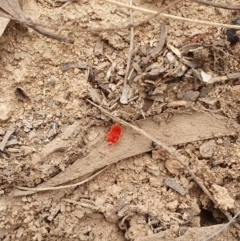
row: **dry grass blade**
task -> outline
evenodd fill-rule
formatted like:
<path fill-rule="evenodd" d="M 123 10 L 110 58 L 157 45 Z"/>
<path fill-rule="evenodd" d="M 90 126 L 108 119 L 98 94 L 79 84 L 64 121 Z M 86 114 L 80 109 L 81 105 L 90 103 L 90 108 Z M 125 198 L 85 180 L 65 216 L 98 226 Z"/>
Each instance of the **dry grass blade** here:
<path fill-rule="evenodd" d="M 47 37 L 58 40 L 59 41 L 68 43 L 73 44 L 74 42 L 74 40 L 63 36 L 58 34 L 52 33 L 49 32 L 37 26 L 31 26 L 32 29 L 41 34 Z"/>
<path fill-rule="evenodd" d="M 214 7 L 226 9 L 233 10 L 240 10 L 240 6 L 236 5 L 227 5 L 219 3 L 212 2 L 201 0 L 193 0 L 194 2 L 205 5 Z"/>
<path fill-rule="evenodd" d="M 137 11 L 143 12 L 149 14 L 154 14 L 155 17 L 158 16 L 162 18 L 166 18 L 175 20 L 180 21 L 192 23 L 196 24 L 207 25 L 205 26 L 223 27 L 229 29 L 240 29 L 240 26 L 236 25 L 229 24 L 225 24 L 214 22 L 205 21 L 194 19 L 186 18 L 172 15 L 154 11 L 144 8 L 134 6 L 130 6 L 127 4 L 122 3 L 114 1 L 115 0 L 104 0 L 104 1 L 121 7 L 131 9 Z M 133 27 L 130 25 L 116 29 L 115 27 L 115 31 L 116 30 Z M 114 29 L 109 30 L 109 28 L 104 31 L 114 31 Z M 139 25 L 134 25 L 134 27 L 138 26 Z"/>
<path fill-rule="evenodd" d="M 124 79 L 123 89 L 122 90 L 122 94 L 120 98 L 120 102 L 123 104 L 127 104 L 128 102 L 128 97 L 127 97 L 129 89 L 128 82 L 127 84 L 128 78 L 130 67 L 131 61 L 133 49 L 134 33 L 134 28 L 132 27 L 130 31 L 130 36 L 131 34 L 130 41 L 130 46 L 128 54 L 127 64 L 126 71 Z M 132 25 L 132 11 L 130 8 L 130 21 Z M 132 0 L 130 0 L 130 6 L 132 6 Z"/>
<path fill-rule="evenodd" d="M 98 32 L 115 31 L 126 29 L 128 29 L 141 26 L 147 23 L 151 20 L 161 15 L 161 13 L 165 11 L 183 1 L 184 0 L 175 0 L 165 7 L 160 9 L 160 11 L 158 12 L 154 12 L 155 14 L 142 21 L 135 24 L 129 24 L 125 26 L 121 27 L 116 27 L 98 28 L 86 29 L 88 28 L 65 27 L 63 26 L 62 25 L 61 30 L 64 31 L 83 32 L 96 33 Z M 30 21 L 28 21 L 22 22 L 30 27 L 36 26 L 41 27 L 46 29 L 58 31 L 59 30 L 59 26 L 52 26 L 39 23 Z M 126 8 L 136 9 L 133 7 L 129 7 L 129 5 L 123 5 L 128 7 Z M 116 5 L 120 5 L 118 3 L 114 2 Z M 237 29 L 237 28 L 238 27 L 234 28 Z"/>
<path fill-rule="evenodd" d="M 36 192 L 45 191 L 53 190 L 57 190 L 79 186 L 91 180 L 95 177 L 97 176 L 108 168 L 108 166 L 106 166 L 106 167 L 95 173 L 89 177 L 82 181 L 74 184 L 64 185 L 65 186 L 49 187 L 44 187 L 34 188 L 30 188 L 18 186 L 16 186 L 17 189 L 29 191 L 31 192 L 27 194 L 32 194 Z"/>

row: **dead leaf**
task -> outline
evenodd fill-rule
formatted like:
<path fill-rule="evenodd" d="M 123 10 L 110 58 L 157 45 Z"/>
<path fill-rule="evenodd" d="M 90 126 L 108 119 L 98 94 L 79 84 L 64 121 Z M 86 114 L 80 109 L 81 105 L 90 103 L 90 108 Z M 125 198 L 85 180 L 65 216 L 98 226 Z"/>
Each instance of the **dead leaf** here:
<path fill-rule="evenodd" d="M 179 58 L 183 57 L 182 56 L 182 55 L 179 49 L 178 49 L 172 45 L 171 44 L 167 44 L 168 48 Z"/>
<path fill-rule="evenodd" d="M 1 37 L 4 31 L 10 20 L 11 19 L 3 18 L 5 17 L 0 17 L 0 37 Z"/>
<path fill-rule="evenodd" d="M 161 26 L 160 36 L 159 41 L 156 47 L 150 50 L 150 53 L 151 57 L 154 57 L 158 55 L 161 51 L 162 50 L 166 40 L 167 34 L 166 25 L 164 22 Z"/>
<path fill-rule="evenodd" d="M 240 125 L 236 124 L 235 128 L 231 127 L 227 127 L 228 119 L 219 115 L 212 115 L 208 113 L 195 113 L 193 114 L 176 114 L 169 123 L 162 122 L 160 125 L 150 118 L 139 121 L 137 121 L 137 125 L 142 129 L 163 142 L 170 146 L 192 142 L 206 139 L 215 138 L 219 136 L 224 136 L 235 135 Z M 123 128 L 123 134 L 119 142 L 114 148 L 114 151 L 111 151 L 111 147 L 106 147 L 106 143 L 104 138 L 100 145 L 92 149 L 88 156 L 81 158 L 74 162 L 71 166 L 67 167 L 65 171 L 60 173 L 51 179 L 39 185 L 38 187 L 45 187 L 56 186 L 90 174 L 95 171 L 124 159 L 150 151 L 152 148 L 151 141 L 141 135 L 136 135 L 135 131 L 128 127 Z M 12 195 L 25 195 L 33 193 L 32 191 L 22 191 L 18 190 Z M 98 132 L 100 136 L 104 136 L 107 132 L 106 128 L 99 127 Z M 52 143 L 49 143 L 49 146 L 46 146 L 43 151 L 50 151 Z M 67 145 L 65 142 L 63 146 Z"/>
<path fill-rule="evenodd" d="M 11 18 L 15 19 L 19 21 L 23 21 L 25 18 L 19 4 L 18 0 L 1 0 L 0 3 L 0 35 L 1 37 L 3 33 Z"/>
<path fill-rule="evenodd" d="M 20 21 L 23 21 L 25 18 L 19 4 L 18 0 L 1 0 L 0 3 L 0 8 L 3 10 L 13 18 Z"/>

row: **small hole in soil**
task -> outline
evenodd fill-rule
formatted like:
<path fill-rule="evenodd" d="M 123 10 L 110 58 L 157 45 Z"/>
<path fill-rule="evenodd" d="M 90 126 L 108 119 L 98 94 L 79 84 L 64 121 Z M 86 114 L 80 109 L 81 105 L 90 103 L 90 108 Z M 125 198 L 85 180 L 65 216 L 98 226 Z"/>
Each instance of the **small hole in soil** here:
<path fill-rule="evenodd" d="M 229 167 L 227 163 L 221 163 L 219 166 L 222 168 L 228 168 Z"/>
<path fill-rule="evenodd" d="M 238 113 L 238 116 L 236 118 L 237 123 L 240 124 L 240 113 Z"/>
<path fill-rule="evenodd" d="M 127 230 L 128 229 L 130 228 L 130 222 L 127 220 L 125 220 L 124 224 Z"/>
<path fill-rule="evenodd" d="M 221 108 L 221 104 L 220 101 L 217 101 L 216 104 L 216 108 L 219 109 Z"/>
<path fill-rule="evenodd" d="M 235 143 L 237 141 L 238 137 L 236 134 L 235 136 L 231 136 L 230 138 L 230 142 L 233 143 Z M 240 122 L 240 115 L 239 117 L 239 124 Z M 237 120 L 237 122 L 238 122 L 238 121 Z"/>
<path fill-rule="evenodd" d="M 206 226 L 213 225 L 218 223 L 214 217 L 213 218 L 213 214 L 212 212 L 205 209 L 201 209 L 200 217 L 201 219 L 200 224 L 201 222 L 201 226 Z"/>
<path fill-rule="evenodd" d="M 238 194 L 235 198 L 236 200 L 240 200 L 240 194 Z"/>

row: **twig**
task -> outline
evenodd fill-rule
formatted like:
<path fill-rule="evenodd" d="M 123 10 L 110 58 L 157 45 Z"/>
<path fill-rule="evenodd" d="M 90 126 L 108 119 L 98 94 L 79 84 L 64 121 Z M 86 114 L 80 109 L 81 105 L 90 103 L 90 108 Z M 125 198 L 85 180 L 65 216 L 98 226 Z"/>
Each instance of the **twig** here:
<path fill-rule="evenodd" d="M 76 2 L 79 0 L 55 0 L 54 3 L 63 3 L 72 2 Z"/>
<path fill-rule="evenodd" d="M 214 7 L 226 9 L 233 10 L 240 10 L 240 6 L 238 5 L 225 5 L 220 3 L 212 2 L 201 0 L 193 0 L 194 2 L 205 5 Z"/>
<path fill-rule="evenodd" d="M 53 3 L 59 2 L 57 3 L 62 3 L 63 4 L 60 8 L 62 9 L 66 7 L 68 5 L 73 2 L 77 2 L 79 0 L 55 0 L 55 2 Z"/>
<path fill-rule="evenodd" d="M 69 31 L 82 32 L 96 32 L 111 31 L 115 31 L 119 30 L 128 29 L 132 27 L 134 28 L 138 27 L 147 23 L 151 20 L 161 15 L 161 13 L 165 11 L 179 3 L 183 1 L 184 0 L 175 0 L 165 7 L 162 8 L 158 11 L 160 12 L 153 12 L 154 14 L 146 19 L 147 20 L 144 20 L 135 24 L 129 24 L 125 26 L 121 27 L 117 27 L 99 28 L 94 28 L 90 29 L 80 28 L 62 27 L 61 30 Z M 34 24 L 31 20 L 27 20 L 25 21 L 21 21 L 22 24 L 37 26 L 57 31 L 60 28 L 57 26 L 51 26 L 35 22 Z M 131 9 L 135 9 L 134 8 L 133 6 L 132 8 L 125 4 L 124 6 Z M 13 20 L 19 21 L 18 20 L 18 19 L 10 18 Z M 119 5 L 117 2 L 116 5 Z"/>
<path fill-rule="evenodd" d="M 62 199 L 62 201 L 63 201 L 74 204 L 74 205 L 78 205 L 84 207 L 85 207 L 96 210 L 97 212 L 99 209 L 94 202 L 86 203 L 77 201 L 70 199 Z M 88 201 L 90 201 L 89 199 Z"/>
<path fill-rule="evenodd" d="M 161 9 L 159 12 L 148 10 L 146 9 L 133 6 L 131 8 L 129 5 L 120 3 L 121 2 L 117 2 L 110 0 L 104 0 L 107 2 L 123 7 L 143 12 L 150 14 L 154 14 L 154 15 L 147 19 L 143 21 L 136 24 L 129 24 L 122 27 L 118 27 L 98 28 L 94 28 L 90 29 L 86 28 L 78 28 L 66 27 L 62 27 L 62 30 L 68 31 L 79 32 L 90 32 L 88 33 L 95 32 L 117 31 L 119 30 L 128 29 L 132 27 L 135 28 L 140 26 L 146 23 L 150 20 L 158 16 L 160 17 L 167 18 L 179 21 L 189 22 L 195 24 L 199 24 L 208 26 L 221 27 L 229 29 L 240 29 L 240 25 L 225 24 L 213 22 L 204 21 L 186 18 L 181 17 L 162 13 L 162 12 L 178 3 L 182 1 L 182 0 L 175 1 L 170 4 L 166 7 Z M 58 31 L 59 27 L 57 26 L 52 26 L 35 22 L 34 24 L 32 21 L 27 20 L 23 21 L 19 21 L 19 19 L 7 16 L 2 17 L 6 17 L 12 20 L 18 21 L 30 27 L 29 25 L 34 26 L 38 26 L 44 28 L 53 30 Z M 2 16 L 1 13 L 0 12 L 0 16 Z"/>
<path fill-rule="evenodd" d="M 114 0 L 105 0 L 103 1 L 114 5 L 115 5 L 125 8 L 131 9 L 133 10 L 142 12 L 150 14 L 155 14 L 158 12 L 144 8 L 134 6 L 130 6 L 127 4 L 119 2 L 117 2 Z"/>
<path fill-rule="evenodd" d="M 24 24 L 30 28 L 31 28 L 42 35 L 46 36 L 46 37 L 50 38 L 63 42 L 65 42 L 73 44 L 74 42 L 74 40 L 60 35 L 58 34 L 53 33 L 49 32 L 44 29 L 41 28 L 44 28 L 54 30 L 59 30 L 55 27 L 50 27 L 42 24 L 36 23 L 34 23 L 30 20 L 21 20 L 14 18 L 9 15 L 5 15 L 0 12 L 0 17 L 2 17 L 19 22 L 22 24 Z"/>
<path fill-rule="evenodd" d="M 235 216 L 230 219 L 228 223 L 224 224 L 221 228 L 214 233 L 212 235 L 202 241 L 207 241 L 213 238 L 219 234 L 227 228 L 230 224 L 234 222 L 234 221 L 240 214 L 240 209 Z"/>
<path fill-rule="evenodd" d="M 218 82 L 222 82 L 228 80 L 234 80 L 240 78 L 240 72 L 235 72 L 237 73 L 230 73 L 223 76 L 219 76 L 210 78 L 209 81 L 207 81 L 208 84 L 212 84 Z"/>
<path fill-rule="evenodd" d="M 70 188 L 78 186 L 83 184 L 91 180 L 98 175 L 107 169 L 110 166 L 107 166 L 105 167 L 91 176 L 80 182 L 73 184 L 61 186 L 53 187 L 43 187 L 29 188 L 20 186 L 16 186 L 16 188 L 21 190 L 37 192 L 44 191 L 53 190 L 57 190 L 66 188 Z"/>
<path fill-rule="evenodd" d="M 171 19 L 176 20 L 193 23 L 196 24 L 207 25 L 205 26 L 223 27 L 229 29 L 240 29 L 240 26 L 236 25 L 229 24 L 225 24 L 213 22 L 198 20 L 186 18 L 181 17 L 163 13 L 159 13 L 159 17 L 167 18 Z M 133 6 L 129 6 L 128 4 L 120 3 L 122 2 L 117 2 L 113 0 L 103 0 L 106 2 L 122 7 L 130 9 L 137 11 L 143 12 L 149 14 L 155 14 L 158 12 L 147 9 L 139 7 Z M 128 25 L 127 26 L 121 27 L 121 29 L 128 28 L 132 27 L 133 26 Z M 136 27 L 135 24 L 133 27 Z M 120 29 L 116 29 L 119 30 L 121 30 Z M 113 31 L 112 29 L 111 31 Z"/>
<path fill-rule="evenodd" d="M 136 28 L 146 23 L 153 18 L 157 17 L 157 16 L 165 18 L 172 19 L 178 21 L 188 22 L 190 23 L 204 25 L 214 27 L 221 27 L 229 29 L 240 29 L 240 25 L 225 24 L 219 23 L 193 19 L 180 17 L 178 16 L 162 13 L 158 13 L 155 15 L 154 13 L 154 16 L 136 24 L 130 24 L 120 27 L 97 28 L 90 28 L 92 29 L 86 28 L 76 28 L 62 27 L 62 30 L 68 31 L 83 32 L 100 32 L 115 31 L 127 29 L 132 28 L 130 27 Z M 56 30 L 59 28 L 57 27 L 47 25 L 43 25 L 38 23 L 35 24 L 49 29 Z M 125 5 L 126 8 L 128 8 L 128 5 Z M 118 3 L 115 5 L 119 5 Z M 157 12 L 152 12 L 155 13 Z"/>
<path fill-rule="evenodd" d="M 74 42 L 74 40 L 72 39 L 67 38 L 58 34 L 52 33 L 49 32 L 43 29 L 42 29 L 38 26 L 28 26 L 37 32 L 47 37 L 63 42 L 65 42 L 73 44 Z"/>
<path fill-rule="evenodd" d="M 128 54 L 127 65 L 124 80 L 122 91 L 122 94 L 120 98 L 120 102 L 123 104 L 127 104 L 128 102 L 128 97 L 127 97 L 129 89 L 128 82 L 127 84 L 129 72 L 131 61 L 133 50 L 134 33 L 134 29 L 135 28 L 131 27 L 131 30 L 130 45 Z M 132 18 L 132 11 L 130 8 L 130 21 L 131 25 L 133 23 Z M 130 0 L 130 6 L 132 6 L 132 0 Z"/>

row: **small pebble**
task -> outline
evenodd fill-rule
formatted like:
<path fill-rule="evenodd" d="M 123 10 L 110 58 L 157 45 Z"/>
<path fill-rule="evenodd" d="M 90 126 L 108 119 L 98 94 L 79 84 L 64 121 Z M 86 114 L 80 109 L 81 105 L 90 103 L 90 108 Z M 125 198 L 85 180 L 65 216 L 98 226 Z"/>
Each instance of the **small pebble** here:
<path fill-rule="evenodd" d="M 216 143 L 215 140 L 211 140 L 207 141 L 201 145 L 199 149 L 200 151 L 201 156 L 204 158 L 211 158 L 213 155 L 216 147 Z"/>
<path fill-rule="evenodd" d="M 22 121 L 24 128 L 24 132 L 29 132 L 33 127 L 31 123 L 25 120 Z"/>
<path fill-rule="evenodd" d="M 74 74 L 76 74 L 80 73 L 80 69 L 76 68 L 74 68 L 74 72 L 73 70 Z"/>
<path fill-rule="evenodd" d="M 3 122 L 7 121 L 10 117 L 11 109 L 10 107 L 3 103 L 0 103 L 0 121 Z"/>
<path fill-rule="evenodd" d="M 16 237 L 19 238 L 23 235 L 24 229 L 23 227 L 19 227 L 17 230 Z"/>
<path fill-rule="evenodd" d="M 95 102 L 99 104 L 102 102 L 102 96 L 99 90 L 98 90 L 94 88 L 90 88 L 89 91 L 90 98 L 91 98 L 93 102 Z"/>
<path fill-rule="evenodd" d="M 45 119 L 46 118 L 46 114 L 41 110 L 37 111 L 35 111 L 35 117 L 38 119 Z"/>
<path fill-rule="evenodd" d="M 168 171 L 170 173 L 174 175 L 179 175 L 179 174 L 183 169 L 183 167 L 177 160 L 170 158 L 166 160 L 165 163 L 165 167 Z"/>
<path fill-rule="evenodd" d="M 32 122 L 33 127 L 36 128 L 43 124 L 44 121 L 42 120 L 36 120 Z"/>
<path fill-rule="evenodd" d="M 38 95 L 34 97 L 34 101 L 37 102 L 43 101 L 41 100 L 43 99 L 42 95 Z"/>
<path fill-rule="evenodd" d="M 53 107 L 53 100 L 52 99 L 48 99 L 46 102 L 46 106 L 49 107 Z"/>
<path fill-rule="evenodd" d="M 184 35 L 184 31 L 180 30 L 176 30 L 174 33 L 176 37 L 179 37 Z"/>
<path fill-rule="evenodd" d="M 230 140 L 224 140 L 223 142 L 223 146 L 228 147 L 232 146 L 231 145 L 231 144 Z"/>
<path fill-rule="evenodd" d="M 71 68 L 71 64 L 70 63 L 66 63 L 64 64 L 63 64 L 61 68 L 63 72 L 64 72 L 70 69 Z"/>
<path fill-rule="evenodd" d="M 91 129 L 87 135 L 88 142 L 89 140 L 90 142 L 94 140 L 99 134 L 95 129 Z"/>
<path fill-rule="evenodd" d="M 199 96 L 200 94 L 200 92 L 199 91 L 195 91 L 189 90 L 190 91 L 186 91 L 183 96 L 182 99 L 186 101 L 190 101 L 195 102 Z"/>
<path fill-rule="evenodd" d="M 54 122 L 53 121 L 50 125 L 50 129 L 47 136 L 49 138 L 53 137 L 57 134 L 57 130 L 58 124 Z"/>
<path fill-rule="evenodd" d="M 82 69 L 87 69 L 87 67 L 88 67 L 86 62 L 78 62 L 77 64 L 77 68 Z"/>
<path fill-rule="evenodd" d="M 220 145 L 223 144 L 223 139 L 219 138 L 216 142 L 218 142 L 216 143 Z"/>
<path fill-rule="evenodd" d="M 47 85 L 52 85 L 50 86 L 56 85 L 54 84 L 58 81 L 57 80 L 55 77 L 51 77 L 49 78 L 45 81 L 46 86 Z"/>
<path fill-rule="evenodd" d="M 178 200 L 173 200 L 175 201 L 169 202 L 167 203 L 166 206 L 169 210 L 174 211 L 175 211 L 178 205 Z"/>
<path fill-rule="evenodd" d="M 1 127 L 0 128 L 0 134 L 1 136 L 5 134 L 5 130 Z"/>
<path fill-rule="evenodd" d="M 55 114 L 57 117 L 61 117 L 61 110 L 57 109 L 55 112 Z"/>

